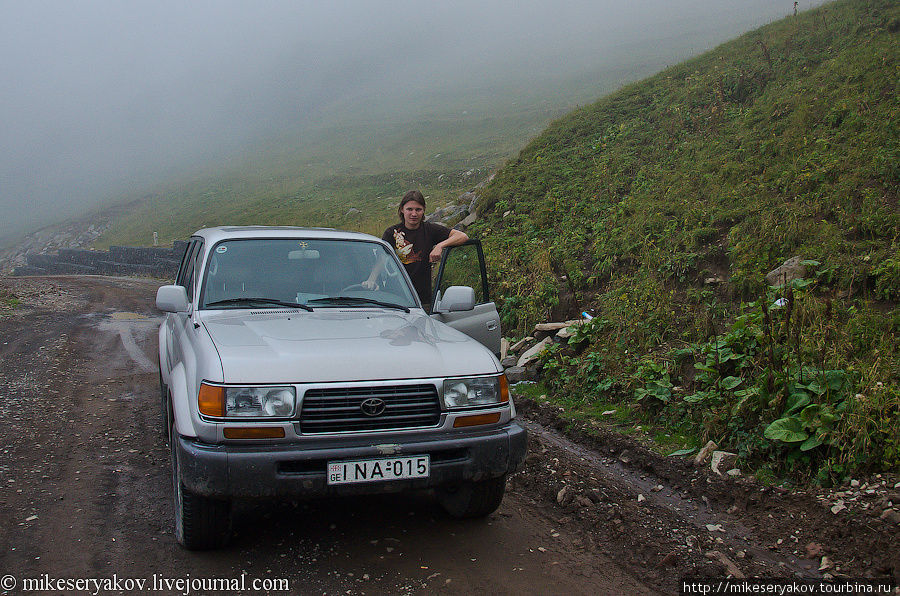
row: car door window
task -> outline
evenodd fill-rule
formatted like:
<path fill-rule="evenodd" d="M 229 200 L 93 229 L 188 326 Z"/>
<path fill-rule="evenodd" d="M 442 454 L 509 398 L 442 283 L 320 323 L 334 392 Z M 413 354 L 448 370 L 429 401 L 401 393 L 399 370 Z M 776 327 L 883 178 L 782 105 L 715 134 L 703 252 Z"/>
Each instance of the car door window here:
<path fill-rule="evenodd" d="M 448 313 L 432 314 L 433 317 L 480 342 L 495 354 L 499 354 L 502 333 L 496 306 L 490 299 L 483 253 L 479 241 L 472 239 L 461 245 L 448 249 L 444 252 L 434 285 L 435 293 L 439 292 L 443 295 L 450 286 L 469 286 L 475 291 L 475 306 L 472 310 Z"/>
<path fill-rule="evenodd" d="M 490 301 L 483 255 L 480 242 L 476 240 L 470 240 L 463 244 L 447 249 L 443 257 L 433 284 L 435 295 L 438 290 L 443 294 L 449 286 L 467 286 L 475 289 L 475 304 L 483 304 Z"/>
<path fill-rule="evenodd" d="M 194 252 L 188 266 L 185 277 L 187 295 L 189 302 L 193 300 L 194 295 L 194 291 L 197 286 L 197 282 L 200 265 L 200 259 L 202 252 L 203 243 L 200 240 L 196 245 Z"/>
<path fill-rule="evenodd" d="M 196 257 L 196 250 L 200 243 L 200 239 L 193 239 L 186 249 L 176 277 L 176 284 L 187 288 L 186 280 L 190 279 L 189 272 L 192 271 L 191 267 Z"/>

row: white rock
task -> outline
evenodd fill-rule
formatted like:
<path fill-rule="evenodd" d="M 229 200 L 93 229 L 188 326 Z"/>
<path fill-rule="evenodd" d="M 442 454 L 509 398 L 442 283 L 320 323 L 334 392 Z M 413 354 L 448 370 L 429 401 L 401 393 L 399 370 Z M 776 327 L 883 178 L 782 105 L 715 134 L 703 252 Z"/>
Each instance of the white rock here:
<path fill-rule="evenodd" d="M 837 514 L 846 509 L 845 503 L 841 500 L 831 507 L 831 512 L 836 515 Z"/>
<path fill-rule="evenodd" d="M 637 502 L 640 503 L 646 501 L 646 496 L 645 498 L 643 494 L 639 494 L 637 498 Z"/>
<path fill-rule="evenodd" d="M 510 347 L 510 352 L 514 353 L 518 353 L 526 344 L 534 340 L 533 336 L 528 336 L 523 338 L 514 344 Z"/>
<path fill-rule="evenodd" d="M 716 532 L 716 531 L 725 533 L 725 531 L 722 525 L 720 524 L 706 524 L 706 529 L 711 532 Z"/>
<path fill-rule="evenodd" d="M 853 488 L 857 488 L 860 487 L 860 484 L 858 480 L 854 479 L 853 478 L 850 482 L 850 486 Z"/>
<path fill-rule="evenodd" d="M 556 333 L 556 337 L 562 340 L 566 340 L 575 335 L 576 331 L 574 330 L 575 325 L 561 329 Z"/>
<path fill-rule="evenodd" d="M 775 286 L 783 284 L 787 284 L 796 279 L 802 278 L 806 276 L 806 267 L 800 263 L 804 260 L 799 256 L 794 256 L 786 261 L 780 266 L 767 274 L 766 279 L 770 286 Z"/>
<path fill-rule="evenodd" d="M 736 468 L 732 468 L 725 473 L 729 476 L 733 478 L 738 477 L 742 475 L 741 470 Z"/>
<path fill-rule="evenodd" d="M 834 567 L 834 564 L 827 556 L 823 556 L 820 565 L 818 569 L 819 571 L 823 571 L 831 569 Z"/>
<path fill-rule="evenodd" d="M 510 345 L 509 341 L 505 338 L 501 338 L 500 355 L 501 362 L 508 354 L 510 349 Z"/>
<path fill-rule="evenodd" d="M 701 465 L 705 463 L 709 457 L 712 452 L 717 449 L 718 445 L 714 441 L 709 441 L 698 453 L 694 458 L 695 465 Z"/>
<path fill-rule="evenodd" d="M 544 323 L 536 324 L 534 328 L 534 332 L 552 332 L 567 328 L 575 324 L 578 324 L 582 321 L 576 320 L 568 320 L 570 321 L 560 322 Z"/>
<path fill-rule="evenodd" d="M 712 470 L 719 476 L 724 476 L 724 471 L 732 468 L 737 458 L 737 454 L 724 451 L 716 451 L 712 452 L 711 465 Z"/>
<path fill-rule="evenodd" d="M 543 350 L 553 342 L 552 338 L 548 337 L 529 349 L 521 355 L 517 363 L 517 366 L 524 367 L 536 359 Z"/>

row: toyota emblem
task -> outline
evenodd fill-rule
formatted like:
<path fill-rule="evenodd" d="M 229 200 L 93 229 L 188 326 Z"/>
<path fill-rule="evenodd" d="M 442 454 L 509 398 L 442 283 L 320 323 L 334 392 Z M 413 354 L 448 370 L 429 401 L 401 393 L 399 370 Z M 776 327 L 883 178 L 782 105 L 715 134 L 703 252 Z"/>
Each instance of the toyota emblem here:
<path fill-rule="evenodd" d="M 360 406 L 360 410 L 366 415 L 372 417 L 380 416 L 386 410 L 386 404 L 384 400 L 376 397 L 372 397 L 363 401 Z"/>

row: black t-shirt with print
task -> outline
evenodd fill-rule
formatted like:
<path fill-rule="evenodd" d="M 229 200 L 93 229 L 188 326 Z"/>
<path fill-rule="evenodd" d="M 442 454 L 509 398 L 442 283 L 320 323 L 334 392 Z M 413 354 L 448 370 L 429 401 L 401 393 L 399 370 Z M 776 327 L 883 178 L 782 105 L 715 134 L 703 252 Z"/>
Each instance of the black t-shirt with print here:
<path fill-rule="evenodd" d="M 393 246 L 410 277 L 423 305 L 428 308 L 431 298 L 431 265 L 429 261 L 429 255 L 435 245 L 447 239 L 450 234 L 450 229 L 444 226 L 428 222 L 422 222 L 416 230 L 410 230 L 402 223 L 393 226 L 386 229 L 381 238 Z"/>

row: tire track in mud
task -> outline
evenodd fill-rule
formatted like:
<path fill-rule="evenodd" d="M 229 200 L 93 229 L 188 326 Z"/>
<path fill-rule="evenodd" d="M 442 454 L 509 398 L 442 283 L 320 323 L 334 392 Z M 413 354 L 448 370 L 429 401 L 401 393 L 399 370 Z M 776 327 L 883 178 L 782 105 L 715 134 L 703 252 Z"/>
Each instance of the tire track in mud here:
<path fill-rule="evenodd" d="M 610 492 L 615 492 L 619 498 L 638 504 L 653 519 L 667 521 L 659 528 L 665 530 L 656 537 L 662 544 L 666 537 L 684 537 L 683 545 L 669 539 L 669 552 L 690 551 L 702 544 L 704 535 L 712 538 L 711 550 L 726 550 L 734 555 L 732 562 L 737 568 L 748 567 L 744 560 L 753 561 L 753 567 L 763 566 L 808 578 L 821 578 L 821 574 L 810 561 L 803 561 L 793 555 L 775 556 L 767 549 L 759 547 L 752 538 L 753 530 L 745 526 L 738 517 L 723 511 L 714 511 L 710 501 L 691 497 L 688 492 L 674 487 L 670 478 L 661 477 L 647 471 L 631 469 L 617 458 L 607 458 L 566 438 L 558 432 L 533 421 L 526 424 L 532 436 L 543 445 L 552 446 L 555 452 L 563 452 L 591 470 L 591 477 L 600 487 L 600 492 L 608 497 Z M 723 529 L 710 531 L 707 526 L 718 526 Z M 693 535 L 698 540 L 690 540 Z"/>
<path fill-rule="evenodd" d="M 518 409 L 529 420 L 532 442 L 524 473 L 513 478 L 517 490 L 540 494 L 547 514 L 560 517 L 592 538 L 598 549 L 661 591 L 678 592 L 680 576 L 722 578 L 734 572 L 750 577 L 825 578 L 825 570 L 835 577 L 896 577 L 900 570 L 900 535 L 887 524 L 867 516 L 836 516 L 809 493 L 759 485 L 749 477 L 719 478 L 706 467 L 694 467 L 687 459 L 663 457 L 646 449 L 637 441 L 598 426 L 561 419 L 557 407 L 527 400 L 516 401 Z M 819 569 L 823 554 L 831 561 L 825 569 Z"/>

